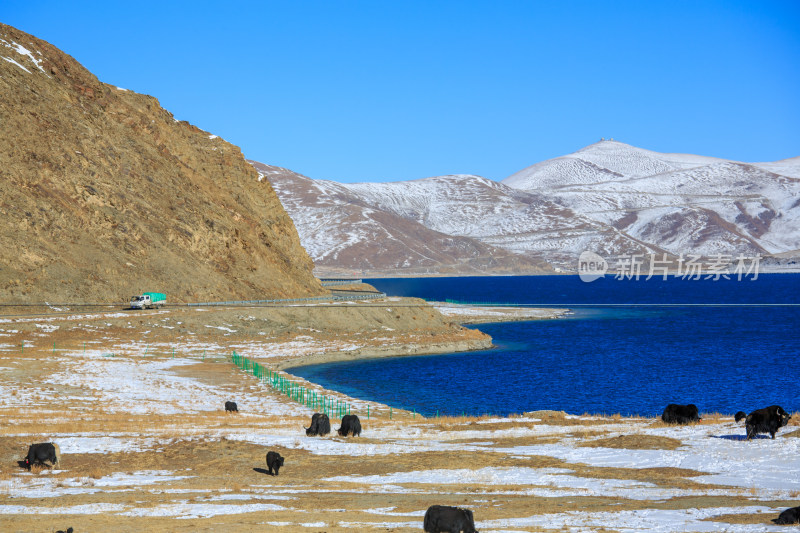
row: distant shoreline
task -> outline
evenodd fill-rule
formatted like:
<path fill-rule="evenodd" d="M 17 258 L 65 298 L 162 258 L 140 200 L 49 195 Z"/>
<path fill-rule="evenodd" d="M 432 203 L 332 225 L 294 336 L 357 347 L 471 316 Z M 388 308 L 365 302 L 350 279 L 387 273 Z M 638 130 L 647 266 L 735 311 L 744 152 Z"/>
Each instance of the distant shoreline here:
<path fill-rule="evenodd" d="M 531 272 L 509 273 L 480 273 L 476 272 L 468 273 L 417 273 L 383 272 L 379 273 L 371 272 L 356 274 L 360 279 L 368 280 L 373 279 L 389 279 L 398 278 L 402 279 L 417 278 L 451 278 L 474 277 L 531 277 L 554 276 L 580 276 L 576 270 L 571 272 Z M 773 274 L 800 274 L 800 267 L 796 268 L 783 268 L 779 269 L 767 268 L 759 269 L 758 275 Z M 699 276 L 717 275 L 717 272 L 700 271 Z M 605 277 L 613 279 L 619 273 L 610 271 L 605 274 Z M 649 273 L 643 269 L 639 277 L 643 280 Z M 681 277 L 672 271 L 667 273 L 669 278 Z M 319 277 L 331 277 L 332 273 L 326 274 L 315 274 Z M 662 278 L 664 274 L 653 275 L 653 278 Z M 736 274 L 728 273 L 727 276 L 736 276 Z M 692 276 L 697 275 L 693 272 Z"/>

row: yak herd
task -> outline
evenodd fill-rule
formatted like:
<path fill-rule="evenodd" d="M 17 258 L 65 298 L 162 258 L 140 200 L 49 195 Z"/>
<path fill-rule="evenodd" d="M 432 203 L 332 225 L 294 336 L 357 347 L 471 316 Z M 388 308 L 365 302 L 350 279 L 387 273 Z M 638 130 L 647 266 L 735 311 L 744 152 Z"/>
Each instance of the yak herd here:
<path fill-rule="evenodd" d="M 304 429 L 307 436 L 324 436 L 330 433 L 331 429 L 330 421 L 328 415 L 323 413 L 314 413 L 309 427 Z M 359 418 L 355 415 L 346 415 L 342 417 L 340 428 L 336 430 L 338 435 L 346 437 L 351 435 L 355 437 L 360 436 L 362 430 Z M 273 451 L 269 451 L 266 455 L 267 470 L 270 475 L 278 476 L 280 467 L 284 466 L 284 458 L 277 452 Z M 236 402 L 230 401 L 225 401 L 224 408 L 226 413 L 238 413 L 239 411 Z"/>
<path fill-rule="evenodd" d="M 791 416 L 780 406 L 775 405 L 756 410 L 748 414 L 742 411 L 737 412 L 734 417 L 737 423 L 745 419 L 746 439 L 750 440 L 760 433 L 769 433 L 773 440 L 778 429 L 787 425 Z M 665 423 L 674 424 L 687 424 L 701 420 L 697 407 L 693 404 L 684 405 L 676 404 L 668 404 L 661 417 Z"/>
<path fill-rule="evenodd" d="M 476 533 L 472 510 L 449 506 L 431 505 L 424 515 L 423 526 L 426 533 Z M 750 440 L 759 434 L 768 433 L 773 440 L 778 429 L 787 425 L 791 416 L 780 406 L 774 405 L 747 413 L 740 411 L 734 417 L 736 422 L 745 421 L 746 439 Z M 19 463 L 29 469 L 35 465 L 55 467 L 61 463 L 60 450 L 56 443 L 38 443 L 30 445 L 26 458 Z M 668 404 L 661 416 L 664 423 L 682 425 L 701 421 L 697 405 Z M 323 413 L 315 413 L 308 428 L 304 427 L 307 436 L 324 436 L 332 432 L 329 417 Z M 345 415 L 341 420 L 340 428 L 335 431 L 340 437 L 359 437 L 363 428 L 357 415 Z M 773 522 L 780 525 L 800 523 L 800 506 L 784 510 Z M 270 451 L 265 455 L 269 475 L 277 476 L 280 468 L 284 465 L 284 459 L 278 452 Z M 226 413 L 238 413 L 238 405 L 232 401 L 226 401 L 224 407 Z"/>
<path fill-rule="evenodd" d="M 748 441 L 760 434 L 768 433 L 773 440 L 779 428 L 787 425 L 791 417 L 781 406 L 773 405 L 768 407 L 755 410 L 748 414 L 743 411 L 738 411 L 734 416 L 735 422 L 745 421 L 746 437 Z M 662 419 L 665 423 L 674 424 L 687 424 L 700 421 L 698 409 L 694 404 L 683 405 L 677 404 L 669 404 L 662 413 Z M 792 507 L 781 512 L 778 518 L 771 520 L 776 524 L 781 525 L 800 524 L 800 507 Z"/>

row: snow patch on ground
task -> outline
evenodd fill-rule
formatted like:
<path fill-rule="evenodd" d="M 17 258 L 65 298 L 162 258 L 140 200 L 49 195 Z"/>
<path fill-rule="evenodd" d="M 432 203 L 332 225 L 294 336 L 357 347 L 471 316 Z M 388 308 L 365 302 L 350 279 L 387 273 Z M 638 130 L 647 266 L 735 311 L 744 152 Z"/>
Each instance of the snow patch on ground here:
<path fill-rule="evenodd" d="M 342 476 L 327 478 L 326 481 L 356 483 L 372 485 L 417 483 L 426 484 L 479 485 L 509 485 L 522 486 L 529 485 L 540 486 L 544 488 L 525 489 L 514 493 L 539 497 L 596 496 L 618 497 L 636 500 L 655 500 L 681 496 L 715 495 L 721 496 L 734 494 L 738 491 L 722 490 L 688 490 L 662 489 L 651 483 L 631 480 L 611 479 L 596 479 L 570 475 L 573 471 L 564 469 L 513 467 L 495 467 L 475 470 L 464 469 L 415 471 L 381 475 L 365 476 Z"/>
<path fill-rule="evenodd" d="M 606 438 L 624 434 L 640 434 L 674 438 L 682 441 L 682 446 L 674 450 L 641 450 L 586 447 L 577 447 L 578 439 L 566 438 L 559 443 L 505 448 L 504 452 L 522 456 L 544 455 L 561 459 L 570 463 L 580 463 L 600 467 L 642 468 L 642 464 L 652 468 L 667 467 L 688 469 L 709 473 L 692 479 L 702 483 L 717 484 L 746 488 L 758 488 L 760 493 L 776 498 L 788 498 L 800 489 L 800 438 L 760 438 L 747 441 L 742 427 L 734 423 L 677 427 L 651 427 L 645 424 L 632 424 L 602 437 Z"/>
<path fill-rule="evenodd" d="M 785 527 L 756 524 L 734 524 L 704 520 L 725 514 L 774 513 L 778 510 L 761 506 L 743 507 L 744 508 L 726 507 L 670 510 L 652 509 L 612 512 L 595 512 L 589 513 L 571 512 L 543 515 L 535 515 L 525 518 L 476 521 L 476 526 L 483 532 L 487 528 L 510 527 L 534 527 L 561 530 L 591 531 L 601 528 L 616 530 L 665 533 L 670 532 L 719 532 L 740 533 L 786 531 Z"/>
<path fill-rule="evenodd" d="M 137 487 L 186 479 L 193 476 L 176 476 L 170 471 L 155 470 L 134 472 L 130 474 L 119 472 L 95 479 L 90 477 L 68 478 L 56 478 L 45 475 L 32 475 L 24 474 L 0 481 L 0 494 L 10 498 L 49 498 L 69 495 L 97 493 L 125 487 Z M 57 472 L 47 472 L 51 474 Z"/>
<path fill-rule="evenodd" d="M 171 370 L 176 367 L 197 364 L 195 360 L 185 358 L 155 359 L 124 357 L 103 357 L 103 352 L 93 351 L 78 358 L 63 357 L 61 366 L 64 370 L 48 377 L 44 382 L 61 385 L 67 385 L 83 392 L 75 394 L 74 399 L 83 400 L 90 398 L 101 405 L 107 412 L 123 412 L 133 414 L 171 414 L 219 411 L 230 398 L 229 394 L 193 378 L 177 375 Z M 272 395 L 243 393 L 237 394 L 237 403 L 250 411 L 278 415 L 305 415 L 310 411 L 299 404 L 286 403 Z M 267 385 L 259 384 L 266 391 Z"/>
<path fill-rule="evenodd" d="M 0 504 L 0 514 L 17 515 L 62 515 L 83 514 L 90 515 L 114 512 L 124 510 L 126 506 L 121 504 L 103 503 L 94 503 L 72 506 L 48 507 L 42 507 L 26 505 L 6 505 Z"/>

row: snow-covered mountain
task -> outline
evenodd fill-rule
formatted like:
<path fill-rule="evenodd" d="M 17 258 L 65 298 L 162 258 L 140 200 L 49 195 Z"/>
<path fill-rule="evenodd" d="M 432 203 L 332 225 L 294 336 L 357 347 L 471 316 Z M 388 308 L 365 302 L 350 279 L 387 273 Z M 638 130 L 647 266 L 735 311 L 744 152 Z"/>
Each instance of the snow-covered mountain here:
<path fill-rule="evenodd" d="M 294 221 L 303 244 L 317 266 L 322 268 L 377 273 L 403 272 L 420 274 L 433 273 L 511 273 L 523 271 L 551 271 L 550 267 L 540 260 L 523 256 L 486 244 L 475 238 L 453 234 L 440 230 L 446 226 L 445 221 L 435 224 L 425 220 L 451 210 L 452 205 L 430 209 L 429 189 L 414 182 L 391 184 L 382 193 L 380 188 L 372 188 L 369 184 L 347 185 L 325 180 L 313 180 L 283 168 L 250 161 L 261 176 L 270 182 Z M 476 197 L 475 205 L 494 205 L 487 198 L 480 202 Z M 489 184 L 508 189 L 500 184 L 477 178 Z M 441 189 L 440 193 L 443 198 L 448 195 Z"/>
<path fill-rule="evenodd" d="M 578 255 L 587 249 L 606 257 L 634 254 L 701 255 L 795 254 L 800 247 L 800 158 L 768 163 L 744 163 L 696 155 L 656 153 L 613 141 L 602 141 L 568 155 L 535 164 L 499 182 L 473 175 L 450 175 L 405 182 L 345 184 L 306 178 L 290 171 L 253 162 L 260 173 L 270 181 L 296 224 L 302 241 L 317 265 L 371 271 L 439 271 L 464 273 L 482 271 L 527 272 L 542 270 L 544 262 L 559 269 L 575 270 Z"/>
<path fill-rule="evenodd" d="M 601 141 L 572 154 L 533 165 L 507 178 L 502 183 L 524 190 L 544 194 L 558 204 L 569 208 L 601 224 L 612 226 L 632 239 L 660 248 L 674 255 L 693 254 L 708 256 L 719 254 L 773 254 L 797 250 L 800 245 L 800 162 L 798 158 L 771 163 L 744 163 L 684 154 L 662 154 L 611 141 Z"/>

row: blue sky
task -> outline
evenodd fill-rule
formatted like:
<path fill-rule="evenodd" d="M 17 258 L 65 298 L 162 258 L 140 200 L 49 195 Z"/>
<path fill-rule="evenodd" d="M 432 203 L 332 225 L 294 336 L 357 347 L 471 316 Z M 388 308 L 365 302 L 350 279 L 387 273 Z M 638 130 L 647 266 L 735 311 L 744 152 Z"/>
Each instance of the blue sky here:
<path fill-rule="evenodd" d="M 661 152 L 684 152 L 747 161 L 767 161 L 800 156 L 800 2 L 513 1 L 493 2 L 226 2 L 62 2 L 2 0 L 0 20 L 54 44 L 78 60 L 105 82 L 154 96 L 179 119 L 186 120 L 241 147 L 246 157 L 289 168 L 313 178 L 341 181 L 394 181 L 454 173 L 472 173 L 498 180 L 539 161 L 569 153 L 605 137 Z"/>

